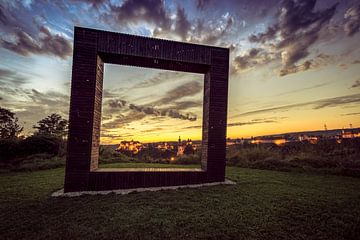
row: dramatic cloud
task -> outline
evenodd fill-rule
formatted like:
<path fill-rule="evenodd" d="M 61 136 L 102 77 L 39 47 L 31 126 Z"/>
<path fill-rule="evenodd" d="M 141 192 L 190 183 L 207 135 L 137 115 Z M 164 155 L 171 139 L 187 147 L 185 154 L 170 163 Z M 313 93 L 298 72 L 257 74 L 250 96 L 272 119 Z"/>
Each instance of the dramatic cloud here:
<path fill-rule="evenodd" d="M 127 102 L 125 100 L 119 99 L 112 99 L 108 101 L 108 104 L 110 108 L 118 108 L 118 109 L 123 107 L 125 106 Z"/>
<path fill-rule="evenodd" d="M 332 82 L 328 82 L 324 83 L 318 84 L 312 86 L 298 89 L 290 91 L 289 91 L 275 95 L 276 96 L 281 96 L 295 93 L 302 92 L 308 90 L 310 90 L 323 87 L 328 85 Z"/>
<path fill-rule="evenodd" d="M 99 137 L 104 138 L 110 138 L 112 140 L 116 138 L 127 138 L 135 136 L 132 134 L 121 134 L 112 132 L 102 131 L 101 132 L 101 136 Z M 112 143 L 112 141 L 109 142 Z"/>
<path fill-rule="evenodd" d="M 349 116 L 360 115 L 360 112 L 356 112 L 354 113 L 350 113 L 342 114 L 342 116 Z"/>
<path fill-rule="evenodd" d="M 103 89 L 103 98 L 108 99 L 113 99 L 119 96 L 119 94 L 115 91 L 111 89 Z"/>
<path fill-rule="evenodd" d="M 170 109 L 164 109 L 162 110 L 161 111 L 161 115 L 164 116 L 168 116 L 172 118 L 180 119 L 184 120 L 195 121 L 197 120 L 197 116 L 194 115 L 190 113 L 183 114 L 177 111 L 178 110 Z"/>
<path fill-rule="evenodd" d="M 196 114 L 189 112 L 183 113 L 183 111 L 194 108 L 201 108 L 203 102 L 199 100 L 189 100 L 185 99 L 181 101 L 182 98 L 194 96 L 202 91 L 202 84 L 198 81 L 188 81 L 168 91 L 158 100 L 142 105 L 131 103 L 123 99 L 117 98 L 112 98 L 113 95 L 108 92 L 106 93 L 111 95 L 105 102 L 104 106 L 103 113 L 106 118 L 103 118 L 106 122 L 103 127 L 107 128 L 117 126 L 122 126 L 133 121 L 137 121 L 149 115 L 154 116 L 158 118 L 165 117 L 191 121 L 196 121 L 197 118 Z M 111 116 L 115 111 L 121 111 L 121 116 L 112 120 Z M 137 114 L 140 118 L 128 117 L 134 113 L 141 113 L 141 115 Z M 153 81 L 149 82 L 153 84 Z"/>
<path fill-rule="evenodd" d="M 349 36 L 352 36 L 356 34 L 360 29 L 360 4 L 358 4 L 358 5 L 350 7 L 346 12 L 344 16 L 345 21 L 344 28 L 345 33 Z"/>
<path fill-rule="evenodd" d="M 334 62 L 334 57 L 326 54 L 318 54 L 317 56 L 312 59 L 306 61 L 298 65 L 293 65 L 287 68 L 280 69 L 279 76 L 284 76 L 289 74 L 298 73 L 296 72 L 306 71 L 310 69 L 316 69 L 327 65 Z"/>
<path fill-rule="evenodd" d="M 243 122 L 238 122 L 228 123 L 227 126 L 228 127 L 242 126 L 247 125 L 261 124 L 268 123 L 275 123 L 278 121 L 272 120 L 251 120 L 253 121 Z"/>
<path fill-rule="evenodd" d="M 172 118 L 180 119 L 183 120 L 196 121 L 197 117 L 191 113 L 183 114 L 178 111 L 174 109 L 169 108 L 157 109 L 153 108 L 155 107 L 143 106 L 142 106 L 131 104 L 130 103 L 129 108 L 132 110 L 139 112 L 141 112 L 147 115 L 162 116 L 166 116 Z"/>
<path fill-rule="evenodd" d="M 65 94 L 59 92 L 53 91 L 49 91 L 41 92 L 35 89 L 24 89 L 20 87 L 14 88 L 8 85 L 0 85 L 0 94 L 3 99 L 1 103 L 2 107 L 8 108 L 15 112 L 19 118 L 21 123 L 25 128 L 24 133 L 28 133 L 33 131 L 32 127 L 36 122 L 54 112 L 58 113 L 65 118 L 67 118 L 69 106 L 69 96 Z"/>
<path fill-rule="evenodd" d="M 311 63 L 308 61 L 297 66 L 296 63 L 310 54 L 309 49 L 320 37 L 320 33 L 328 24 L 335 13 L 337 4 L 324 10 L 314 11 L 317 0 L 298 1 L 292 0 L 288 0 L 283 2 L 282 6 L 277 14 L 277 22 L 272 26 L 268 27 L 267 31 L 249 37 L 249 41 L 258 43 L 267 44 L 280 53 L 283 65 L 283 68 L 280 75 L 285 75 L 289 73 L 293 73 L 299 70 L 306 70 L 310 68 Z"/>
<path fill-rule="evenodd" d="M 160 111 L 152 107 L 136 105 L 134 104 L 130 104 L 129 107 L 130 109 L 138 112 L 142 112 L 148 115 L 151 115 L 160 116 Z"/>
<path fill-rule="evenodd" d="M 185 83 L 167 92 L 166 93 L 161 99 L 152 103 L 152 104 L 157 106 L 160 105 L 172 103 L 180 99 L 185 97 L 192 96 L 201 92 L 202 90 L 203 85 L 198 81 L 191 81 L 186 83 Z"/>
<path fill-rule="evenodd" d="M 234 23 L 234 18 L 228 13 L 225 14 L 220 18 L 215 21 L 210 20 L 206 21 L 203 19 L 198 19 L 191 21 L 187 19 L 184 8 L 178 7 L 176 16 L 172 24 L 176 27 L 172 28 L 166 29 L 159 27 L 155 28 L 153 32 L 153 36 L 157 37 L 174 38 L 180 38 L 180 40 L 196 43 L 227 46 L 232 44 L 223 42 L 227 35 L 230 33 Z M 192 21 L 195 24 L 191 24 Z"/>
<path fill-rule="evenodd" d="M 101 13 L 100 19 L 110 24 L 116 24 L 113 26 L 121 26 L 134 27 L 134 25 L 146 24 L 151 26 L 153 36 L 158 37 L 185 41 L 197 43 L 229 45 L 231 45 L 231 43 L 220 42 L 220 40 L 225 39 L 234 23 L 234 18 L 227 12 L 222 17 L 215 20 L 201 17 L 189 19 L 186 13 L 186 8 L 178 4 L 175 13 L 165 5 L 165 1 L 161 0 L 126 0 L 118 6 L 113 2 L 105 4 L 109 11 Z M 197 1 L 197 9 L 203 9 L 209 4 L 209 0 Z M 98 2 L 91 0 L 84 0 L 82 1 L 97 7 L 102 4 L 103 1 Z M 73 0 L 77 2 L 82 0 Z"/>
<path fill-rule="evenodd" d="M 49 55 L 57 56 L 64 59 L 72 54 L 72 48 L 69 40 L 59 34 L 55 34 L 51 33 L 49 29 L 43 26 L 38 28 L 38 32 L 39 31 L 36 37 L 31 36 L 30 34 L 20 29 L 13 30 L 15 31 L 11 33 L 11 40 L 6 40 L 3 38 L 0 39 L 0 46 L 8 50 L 24 56 L 28 56 L 32 54 L 36 54 Z"/>
<path fill-rule="evenodd" d="M 198 100 L 200 101 L 178 101 L 174 104 L 173 108 L 177 110 L 185 110 L 191 108 L 201 108 L 202 104 L 202 101 Z"/>
<path fill-rule="evenodd" d="M 32 11 L 32 5 L 36 3 L 25 3 L 25 1 L 19 1 L 7 2 L 0 1 L 0 22 L 1 26 L 0 35 L 0 47 L 24 56 L 28 56 L 33 54 L 38 55 L 43 55 L 56 56 L 64 59 L 72 54 L 71 40 L 67 38 L 64 34 L 58 33 L 47 27 L 46 21 L 44 15 L 35 15 Z"/>
<path fill-rule="evenodd" d="M 196 5 L 199 10 L 203 10 L 204 9 L 209 5 L 212 0 L 199 0 L 195 1 L 198 3 Z"/>
<path fill-rule="evenodd" d="M 102 111 L 106 114 L 112 113 L 114 109 L 121 109 L 126 112 L 126 109 L 129 109 L 135 112 L 141 113 L 145 115 L 152 115 L 158 117 L 167 117 L 184 120 L 196 121 L 197 117 L 194 113 L 183 113 L 179 111 L 194 108 L 200 108 L 203 102 L 196 100 L 192 100 L 178 101 L 185 97 L 189 97 L 199 93 L 202 89 L 202 84 L 198 81 L 191 81 L 183 84 L 175 88 L 170 90 L 163 95 L 160 99 L 145 105 L 140 105 L 128 102 L 122 99 L 111 99 L 107 100 L 106 105 L 110 108 L 106 108 Z M 134 121 L 140 119 L 126 118 L 121 117 L 116 120 L 115 123 L 119 125 L 126 123 L 133 119 Z M 103 126 L 114 126 L 114 125 L 114 121 L 109 122 Z M 129 112 L 128 115 L 132 115 Z"/>
<path fill-rule="evenodd" d="M 287 67 L 289 68 L 284 68 L 280 70 L 279 76 L 284 76 L 286 75 L 295 73 L 308 70 L 311 68 L 312 63 L 313 62 L 308 60 L 299 65 L 294 65 Z"/>
<path fill-rule="evenodd" d="M 27 95 L 32 101 L 33 103 L 37 103 L 40 105 L 51 107 L 57 106 L 58 107 L 67 108 L 69 104 L 69 96 L 65 94 L 58 92 L 52 91 L 48 91 L 44 93 L 34 89 L 31 89 L 31 93 Z"/>
<path fill-rule="evenodd" d="M 164 128 L 160 127 L 154 127 L 156 128 L 146 129 L 148 130 L 144 130 L 141 132 L 148 133 L 153 133 L 158 131 L 165 130 Z"/>
<path fill-rule="evenodd" d="M 313 109 L 321 109 L 327 107 L 333 107 L 345 105 L 350 104 L 359 103 L 360 101 L 360 94 L 356 94 L 352 95 L 344 96 L 332 98 L 322 100 L 314 101 L 313 104 L 314 105 Z"/>
<path fill-rule="evenodd" d="M 185 10 L 179 6 L 178 6 L 177 10 L 177 14 L 175 26 L 175 31 L 182 39 L 184 42 L 187 38 L 189 30 L 190 32 L 191 25 L 187 18 L 186 17 Z"/>
<path fill-rule="evenodd" d="M 70 0 L 73 2 L 82 2 L 90 4 L 93 7 L 98 8 L 105 3 L 110 2 L 107 0 Z"/>
<path fill-rule="evenodd" d="M 197 23 L 194 27 L 190 37 L 190 42 L 198 43 L 216 45 L 214 44 L 227 45 L 218 41 L 225 38 L 227 34 L 228 35 L 232 28 L 234 23 L 234 19 L 229 13 L 225 13 L 216 23 L 210 22 L 205 22 L 201 19 L 197 21 Z"/>
<path fill-rule="evenodd" d="M 1 4 L 0 6 L 0 22 L 4 25 L 6 25 L 8 23 L 8 19 L 7 16 L 6 16 L 3 8 Z"/>
<path fill-rule="evenodd" d="M 120 6 L 110 5 L 110 14 L 106 14 L 104 17 L 109 21 L 112 21 L 113 18 L 115 18 L 119 24 L 138 23 L 142 22 L 149 23 L 153 24 L 162 29 L 169 30 L 171 25 L 171 20 L 166 10 L 165 6 L 164 1 L 160 0 L 125 0 Z"/>
<path fill-rule="evenodd" d="M 234 60 L 234 65 L 236 70 L 246 70 L 255 67 L 255 66 L 264 64 L 268 63 L 273 60 L 276 59 L 276 55 L 272 54 L 261 48 L 253 48 L 249 50 L 244 54 L 239 56 L 237 56 Z"/>
<path fill-rule="evenodd" d="M 288 110 L 300 107 L 305 107 L 309 106 L 316 110 L 328 107 L 334 107 L 352 104 L 355 104 L 360 103 L 360 94 L 356 94 L 352 95 L 349 95 L 319 100 L 301 103 L 293 104 L 277 107 L 268 108 L 251 111 L 232 116 L 232 118 L 236 117 L 252 115 L 273 112 L 284 111 L 288 111 Z"/>
<path fill-rule="evenodd" d="M 301 122 L 305 118 L 311 118 L 317 126 L 323 116 L 299 116 L 315 109 L 324 109 L 319 112 L 335 117 L 348 113 L 344 118 L 355 124 L 359 102 L 358 92 L 360 85 L 357 69 L 359 62 L 359 2 L 355 0 L 342 1 L 312 0 L 282 0 L 228 1 L 218 2 L 211 0 L 181 1 L 153 0 L 86 0 L 34 1 L 22 0 L 8 1 L 0 0 L 0 55 L 4 54 L 0 68 L 0 105 L 15 111 L 23 125 L 30 127 L 43 117 L 56 111 L 65 117 L 68 113 L 70 86 L 62 84 L 71 79 L 71 51 L 74 25 L 180 41 L 229 47 L 231 73 L 255 70 L 249 74 L 231 75 L 231 81 L 241 81 L 231 84 L 229 91 L 229 113 L 250 117 L 229 118 L 230 135 L 251 135 L 245 126 L 264 126 L 281 121 L 282 128 L 290 128 L 295 125 L 292 118 L 287 122 L 268 117 L 277 116 L 284 111 L 297 117 L 294 121 Z M 156 138 L 167 135 L 166 130 L 174 134 L 183 128 L 201 128 L 203 74 L 188 75 L 189 73 L 152 70 L 148 72 L 137 68 L 125 72 L 120 69 L 106 75 L 104 82 L 102 112 L 102 137 L 128 138 L 127 132 L 133 130 L 134 139 L 146 132 L 149 141 L 156 135 L 152 133 L 159 126 Z M 324 91 L 332 94 L 330 98 L 317 100 L 316 94 L 308 99 L 298 99 L 302 92 Z M 278 88 L 269 98 L 264 97 L 270 90 L 264 86 L 272 86 Z M 280 84 L 276 75 L 286 76 L 287 86 Z M 244 131 L 234 133 L 235 126 L 244 126 Z M 346 90 L 356 95 L 342 96 Z M 295 74 L 306 70 L 306 74 Z M 251 77 L 251 81 L 246 81 L 245 77 Z M 256 95 L 250 92 L 255 89 Z M 240 90 L 242 97 L 237 96 Z M 332 3 L 339 2 L 338 6 Z"/>
<path fill-rule="evenodd" d="M 268 27 L 266 31 L 257 35 L 252 34 L 252 35 L 249 36 L 249 41 L 251 42 L 255 42 L 266 43 L 268 41 L 273 40 L 277 33 L 278 33 L 278 29 L 279 30 L 277 25 L 273 26 Z"/>
<path fill-rule="evenodd" d="M 27 78 L 24 77 L 13 71 L 6 69 L 1 69 L 0 67 L 0 84 L 8 85 L 9 84 L 16 86 L 19 86 L 23 84 L 27 83 Z"/>
<path fill-rule="evenodd" d="M 106 130 L 106 129 L 119 128 L 127 125 L 132 122 L 141 120 L 145 118 L 146 116 L 146 114 L 142 112 L 137 112 L 135 111 L 130 114 L 124 115 L 121 114 L 116 116 L 115 118 L 103 124 L 102 123 L 102 127 Z"/>
<path fill-rule="evenodd" d="M 249 125 L 261 124 L 268 123 L 277 123 L 278 121 L 271 119 L 267 119 L 263 118 L 265 119 L 254 119 L 250 121 L 244 122 L 238 122 L 228 123 L 227 126 L 228 127 L 242 126 Z M 185 127 L 182 129 L 199 129 L 203 127 L 200 125 L 196 125 L 194 126 Z"/>
<path fill-rule="evenodd" d="M 351 87 L 352 88 L 356 88 L 360 87 L 360 79 L 358 79 L 358 81 L 357 79 Z"/>
<path fill-rule="evenodd" d="M 5 85 L 7 86 L 0 86 L 0 93 L 4 98 L 6 100 L 6 104 L 11 104 L 23 110 L 27 110 L 27 106 L 31 106 L 36 107 L 40 111 L 44 109 L 58 109 L 62 111 L 68 108 L 69 102 L 69 96 L 65 94 L 55 91 L 48 91 L 42 92 L 35 89 L 24 89 L 20 87 L 15 88 L 11 86 Z"/>
<path fill-rule="evenodd" d="M 156 75 L 153 77 L 146 79 L 146 80 L 139 83 L 132 87 L 135 88 L 144 88 L 151 87 L 167 82 L 167 83 L 171 81 L 172 82 L 180 80 L 181 80 L 188 75 L 185 74 L 187 73 L 177 72 L 163 71 L 165 72 L 160 72 Z"/>

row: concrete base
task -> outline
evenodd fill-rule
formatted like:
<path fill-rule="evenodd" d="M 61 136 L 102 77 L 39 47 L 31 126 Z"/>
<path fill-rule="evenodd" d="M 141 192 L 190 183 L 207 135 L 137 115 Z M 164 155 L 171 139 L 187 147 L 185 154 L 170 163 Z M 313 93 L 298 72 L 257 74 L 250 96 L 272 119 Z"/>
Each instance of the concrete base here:
<path fill-rule="evenodd" d="M 135 192 L 155 191 L 166 190 L 174 190 L 184 188 L 196 188 L 205 186 L 226 185 L 234 185 L 237 183 L 227 179 L 223 182 L 217 182 L 198 184 L 181 185 L 177 186 L 152 187 L 148 188 L 144 188 L 122 189 L 117 190 L 99 191 L 88 191 L 74 192 L 70 192 L 64 193 L 64 190 L 62 189 L 55 192 L 50 196 L 54 197 L 75 197 L 83 195 L 104 195 L 112 193 L 116 194 L 120 194 L 123 195 Z"/>

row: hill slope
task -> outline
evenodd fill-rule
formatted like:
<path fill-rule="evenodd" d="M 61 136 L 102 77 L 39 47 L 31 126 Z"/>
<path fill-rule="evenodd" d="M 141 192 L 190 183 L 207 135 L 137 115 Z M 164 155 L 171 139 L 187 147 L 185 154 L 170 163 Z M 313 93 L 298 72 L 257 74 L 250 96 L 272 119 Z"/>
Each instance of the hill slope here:
<path fill-rule="evenodd" d="M 62 187 L 64 169 L 56 169 L 24 173 L 9 173 L 0 175 L 0 216 L 1 220 L 0 231 L 0 239 L 76 239 L 80 238 L 93 239 L 192 239 L 196 238 L 219 239 L 359 239 L 360 233 L 360 179 L 327 175 L 243 169 L 239 168 L 227 168 L 227 177 L 237 182 L 236 186 L 219 186 L 156 192 L 148 192 L 125 195 L 87 196 L 72 198 L 51 198 L 49 194 Z"/>

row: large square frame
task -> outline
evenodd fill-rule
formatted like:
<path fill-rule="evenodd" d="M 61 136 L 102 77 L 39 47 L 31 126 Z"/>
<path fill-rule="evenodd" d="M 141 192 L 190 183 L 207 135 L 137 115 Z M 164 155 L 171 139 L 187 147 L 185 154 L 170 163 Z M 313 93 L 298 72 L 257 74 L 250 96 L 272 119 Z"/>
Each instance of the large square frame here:
<path fill-rule="evenodd" d="M 225 181 L 225 168 L 228 82 L 229 66 L 229 49 L 217 47 L 179 42 L 92 29 L 80 27 L 74 27 L 74 38 L 69 127 L 64 192 L 103 190 L 182 185 Z M 108 63 L 160 69 L 198 73 L 204 74 L 203 116 L 202 137 L 202 150 L 201 169 L 175 170 L 168 171 L 163 169 L 151 170 L 142 169 L 127 171 L 122 170 L 114 171 L 98 168 L 103 83 L 104 63 Z"/>

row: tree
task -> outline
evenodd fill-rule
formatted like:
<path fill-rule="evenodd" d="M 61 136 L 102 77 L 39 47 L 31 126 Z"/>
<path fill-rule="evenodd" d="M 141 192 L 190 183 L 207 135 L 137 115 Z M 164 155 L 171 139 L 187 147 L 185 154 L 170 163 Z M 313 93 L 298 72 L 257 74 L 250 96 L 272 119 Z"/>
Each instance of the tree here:
<path fill-rule="evenodd" d="M 187 144 L 184 150 L 184 153 L 185 155 L 194 154 L 194 150 L 192 146 L 192 144 Z"/>
<path fill-rule="evenodd" d="M 3 108 L 0 107 L 0 139 L 4 139 L 15 138 L 23 129 L 23 127 L 19 126 L 17 122 L 18 122 L 18 118 L 14 116 L 16 114 L 7 109 Z"/>
<path fill-rule="evenodd" d="M 66 136 L 68 128 L 68 122 L 67 120 L 62 118 L 59 114 L 54 113 L 49 116 L 37 122 L 38 125 L 34 125 L 33 128 L 37 129 L 37 132 L 34 134 L 43 135 L 47 135 L 59 137 L 63 137 Z"/>

